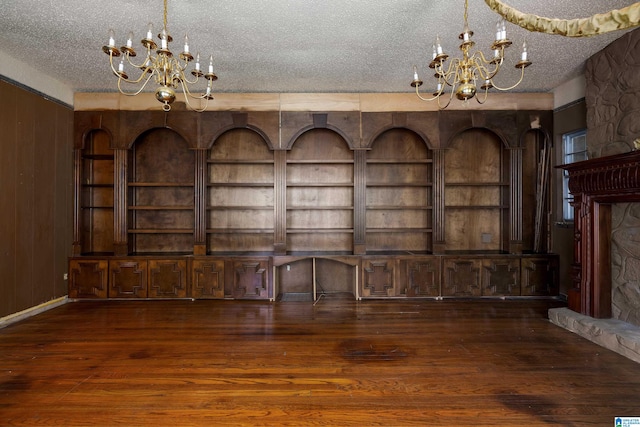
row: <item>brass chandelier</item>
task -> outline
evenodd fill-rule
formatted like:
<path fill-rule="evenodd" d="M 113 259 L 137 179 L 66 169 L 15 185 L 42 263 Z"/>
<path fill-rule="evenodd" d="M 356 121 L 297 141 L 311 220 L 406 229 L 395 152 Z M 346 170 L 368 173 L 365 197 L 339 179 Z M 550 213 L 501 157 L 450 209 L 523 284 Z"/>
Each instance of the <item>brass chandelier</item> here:
<path fill-rule="evenodd" d="M 138 55 L 132 46 L 133 38 L 133 32 L 129 32 L 126 45 L 116 48 L 114 31 L 110 29 L 108 43 L 101 49 L 108 55 L 112 72 L 118 77 L 118 89 L 122 94 L 132 96 L 140 94 L 145 88 L 149 82 L 153 78 L 158 86 L 155 92 L 156 99 L 162 103 L 163 111 L 170 111 L 172 102 L 176 99 L 175 89 L 181 89 L 187 105 L 193 110 L 200 112 L 206 110 L 209 100 L 213 99 L 213 84 L 218 78 L 213 71 L 213 54 L 209 59 L 208 69 L 206 73 L 201 70 L 199 52 L 195 57 L 195 63 L 191 73 L 191 81 L 187 69 L 194 58 L 189 49 L 189 39 L 185 34 L 183 51 L 176 58 L 167 45 L 173 40 L 167 28 L 167 0 L 164 0 L 163 28 L 158 35 L 159 45 L 153 40 L 153 23 L 148 24 L 146 35 L 141 41 L 142 46 L 146 49 L 145 59 L 136 64 L 132 59 Z M 206 88 L 203 94 L 193 94 L 189 86 L 197 83 L 203 77 L 206 81 Z M 132 67 L 141 73 L 137 78 L 130 78 L 124 67 Z M 138 89 L 133 91 L 127 91 L 122 88 L 123 83 L 139 85 Z M 199 107 L 192 105 L 190 99 L 205 100 L 203 107 L 201 102 Z M 113 64 L 116 57 L 121 57 L 117 67 Z"/>
<path fill-rule="evenodd" d="M 433 47 L 432 59 L 428 67 L 435 71 L 434 75 L 437 80 L 436 88 L 431 98 L 422 97 L 418 88 L 423 84 L 418 75 L 417 66 L 413 67 L 414 77 L 410 85 L 416 89 L 416 94 L 421 100 L 428 101 L 437 100 L 439 109 L 444 109 L 449 105 L 454 96 L 458 99 L 466 102 L 475 97 L 478 103 L 483 104 L 487 99 L 489 89 L 494 88 L 501 91 L 511 90 L 520 84 L 524 77 L 524 69 L 532 64 L 528 59 L 527 45 L 525 40 L 522 47 L 521 59 L 514 65 L 522 71 L 519 79 L 514 85 L 502 88 L 496 85 L 493 80 L 503 65 L 505 49 L 513 43 L 507 38 L 505 20 L 501 19 L 496 25 L 496 37 L 491 47 L 494 55 L 488 60 L 481 51 L 470 52 L 476 43 L 472 41 L 473 32 L 468 27 L 468 0 L 465 0 L 464 13 L 464 26 L 463 31 L 458 37 L 462 41 L 459 47 L 462 53 L 462 57 L 453 59 L 446 67 L 445 63 L 450 56 L 443 51 L 439 36 L 437 36 Z M 482 97 L 478 96 L 478 83 L 480 83 L 480 90 L 485 93 Z M 446 103 L 441 102 L 441 98 L 446 98 Z"/>

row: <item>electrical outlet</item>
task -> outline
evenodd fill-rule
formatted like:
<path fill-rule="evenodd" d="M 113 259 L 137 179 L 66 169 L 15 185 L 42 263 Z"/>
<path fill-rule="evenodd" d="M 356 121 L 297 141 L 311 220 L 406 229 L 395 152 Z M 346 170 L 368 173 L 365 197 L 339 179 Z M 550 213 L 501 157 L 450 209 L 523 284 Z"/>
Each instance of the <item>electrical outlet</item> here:
<path fill-rule="evenodd" d="M 481 242 L 484 243 L 491 243 L 492 241 L 492 234 L 490 233 L 482 233 L 481 236 Z"/>
<path fill-rule="evenodd" d="M 69 274 L 65 273 L 63 275 L 63 280 L 68 280 L 68 275 Z"/>
<path fill-rule="evenodd" d="M 286 271 L 290 271 L 291 269 L 291 267 L 288 263 L 286 266 Z"/>

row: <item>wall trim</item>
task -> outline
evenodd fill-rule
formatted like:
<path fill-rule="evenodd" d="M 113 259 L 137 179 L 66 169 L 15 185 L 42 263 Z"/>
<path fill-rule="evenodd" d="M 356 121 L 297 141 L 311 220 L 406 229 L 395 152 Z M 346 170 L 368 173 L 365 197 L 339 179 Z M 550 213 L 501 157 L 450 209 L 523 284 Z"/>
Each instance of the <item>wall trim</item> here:
<path fill-rule="evenodd" d="M 28 92 L 32 93 L 45 99 L 67 108 L 73 111 L 73 106 L 63 101 L 46 94 L 31 87 L 21 83 L 4 75 L 0 74 L 0 80 L 17 87 Z"/>
<path fill-rule="evenodd" d="M 220 93 L 208 104 L 207 111 L 281 111 L 323 112 L 332 111 L 387 112 L 407 112 L 438 111 L 438 103 L 422 101 L 413 93 Z M 122 95 L 118 93 L 76 92 L 74 96 L 74 111 L 118 110 L 123 111 L 161 111 L 162 104 L 157 101 L 153 93 L 142 93 L 134 97 Z M 466 106 L 463 102 L 453 102 L 446 110 L 553 110 L 555 96 L 551 93 L 491 93 L 483 105 L 471 100 Z M 175 111 L 185 110 L 183 97 L 178 94 L 174 107 Z"/>
<path fill-rule="evenodd" d="M 25 319 L 36 315 L 57 307 L 65 304 L 69 301 L 68 296 L 63 296 L 38 305 L 4 317 L 0 318 L 0 329 Z"/>

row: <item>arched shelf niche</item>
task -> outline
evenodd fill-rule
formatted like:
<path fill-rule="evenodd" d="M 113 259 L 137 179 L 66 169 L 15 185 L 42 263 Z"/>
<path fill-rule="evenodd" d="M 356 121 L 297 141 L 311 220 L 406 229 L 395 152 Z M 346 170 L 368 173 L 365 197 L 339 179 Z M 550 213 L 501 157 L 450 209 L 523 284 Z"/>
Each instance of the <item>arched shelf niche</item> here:
<path fill-rule="evenodd" d="M 444 163 L 444 171 L 445 189 L 444 193 L 445 207 L 444 226 L 445 232 L 446 250 L 454 252 L 468 252 L 501 253 L 507 251 L 509 235 L 508 231 L 510 186 L 509 173 L 510 172 L 508 151 L 505 143 L 496 133 L 484 128 L 470 128 L 455 135 L 447 146 Z"/>
<path fill-rule="evenodd" d="M 192 253 L 194 244 L 194 181 L 195 157 L 186 140 L 170 128 L 154 128 L 144 132 L 136 138 L 129 151 L 128 172 L 127 216 L 129 252 L 133 254 L 154 254 L 158 253 L 185 254 Z"/>
<path fill-rule="evenodd" d="M 338 133 L 332 130 L 323 128 L 314 128 L 299 135 L 287 153 L 286 170 L 286 246 L 288 252 L 353 253 L 354 211 L 354 161 L 353 152 L 344 138 Z"/>
<path fill-rule="evenodd" d="M 208 151 L 207 162 L 207 179 L 206 228 L 208 253 L 257 253 L 273 251 L 274 232 L 274 155 L 264 137 L 254 130 L 245 128 L 235 128 L 222 133 L 214 142 Z"/>
<path fill-rule="evenodd" d="M 373 141 L 367 154 L 366 173 L 366 243 L 367 253 L 386 252 L 430 253 L 432 249 L 433 217 L 433 155 L 426 142 L 414 131 L 404 128 L 393 128 L 380 133 Z"/>

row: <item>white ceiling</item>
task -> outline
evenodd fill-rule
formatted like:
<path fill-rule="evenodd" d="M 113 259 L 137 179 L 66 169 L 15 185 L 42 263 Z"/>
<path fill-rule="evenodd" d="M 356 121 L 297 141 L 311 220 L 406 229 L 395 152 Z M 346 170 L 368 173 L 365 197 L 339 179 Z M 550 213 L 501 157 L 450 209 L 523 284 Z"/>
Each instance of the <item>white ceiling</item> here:
<path fill-rule="evenodd" d="M 182 51 L 182 37 L 188 32 L 192 52 L 199 51 L 206 57 L 212 53 L 215 59 L 214 71 L 220 76 L 215 86 L 217 92 L 411 92 L 412 64 L 420 65 L 422 80 L 431 80 L 425 71 L 434 38 L 439 33 L 445 49 L 451 55 L 458 56 L 458 35 L 462 29 L 464 0 L 169 0 L 168 27 L 175 40 L 170 46 L 174 52 Z M 106 43 L 108 28 L 115 29 L 117 45 L 124 44 L 128 31 L 134 30 L 136 40 L 140 40 L 150 21 L 158 31 L 162 23 L 163 0 L 0 0 L 0 51 L 68 85 L 75 91 L 116 91 L 116 81 L 108 66 L 108 58 L 100 48 Z M 527 69 L 526 81 L 516 90 L 523 92 L 547 92 L 580 73 L 586 59 L 622 35 L 621 31 L 589 38 L 572 38 L 528 32 L 508 23 L 508 35 L 515 43 L 509 50 L 509 72 L 497 81 L 504 85 L 517 78 L 512 65 L 519 58 L 521 42 L 526 36 L 533 65 Z M 584 17 L 633 4 L 632 0 L 589 0 L 571 1 L 549 0 L 504 0 L 508 4 L 524 12 L 565 19 Z M 481 0 L 469 0 L 469 24 L 475 35 L 476 47 L 488 53 L 498 16 Z"/>

